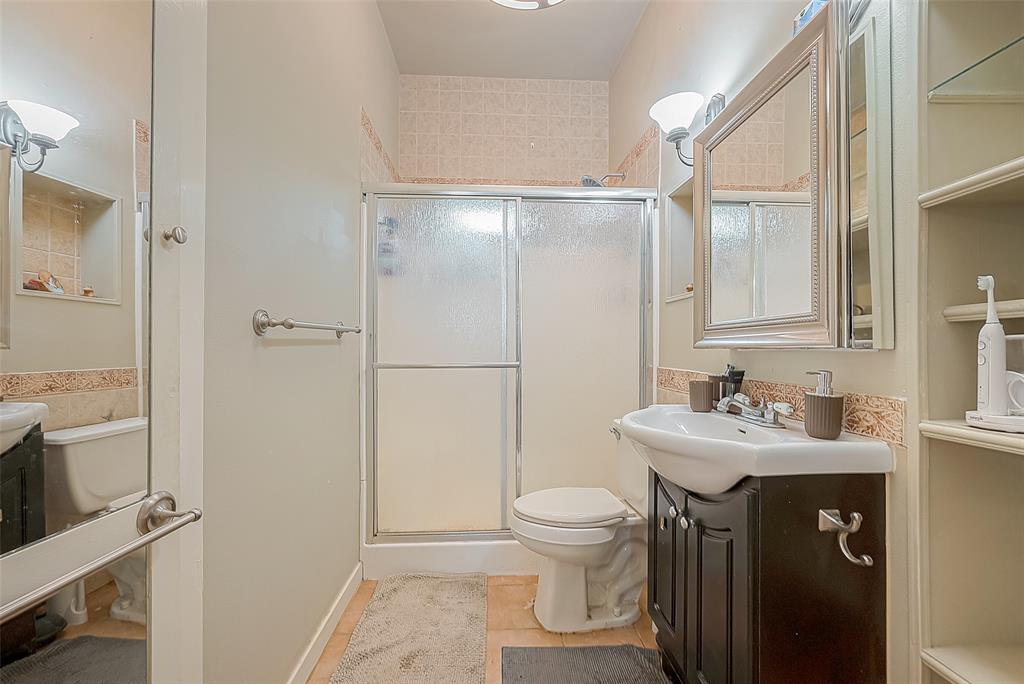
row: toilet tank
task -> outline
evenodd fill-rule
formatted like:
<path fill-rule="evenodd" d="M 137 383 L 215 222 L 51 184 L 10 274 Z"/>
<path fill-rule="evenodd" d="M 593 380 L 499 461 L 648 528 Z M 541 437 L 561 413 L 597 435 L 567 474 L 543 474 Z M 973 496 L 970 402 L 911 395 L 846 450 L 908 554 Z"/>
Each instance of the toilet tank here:
<path fill-rule="evenodd" d="M 103 510 L 114 500 L 146 489 L 148 466 L 148 418 L 139 417 L 52 431 L 44 433 L 46 509 L 48 513 L 87 515 Z"/>
<path fill-rule="evenodd" d="M 616 463 L 618 484 L 624 500 L 641 515 L 646 518 L 648 513 L 648 467 L 635 450 L 631 441 L 620 433 L 620 420 L 616 419 L 613 423 L 613 434 L 617 440 L 616 453 Z"/>

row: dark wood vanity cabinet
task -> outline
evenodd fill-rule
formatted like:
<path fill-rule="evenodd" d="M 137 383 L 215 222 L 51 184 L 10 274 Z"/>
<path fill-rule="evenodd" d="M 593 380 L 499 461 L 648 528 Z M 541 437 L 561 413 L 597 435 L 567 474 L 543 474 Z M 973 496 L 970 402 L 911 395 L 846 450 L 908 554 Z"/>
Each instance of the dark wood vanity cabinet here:
<path fill-rule="evenodd" d="M 725 494 L 706 496 L 686 491 L 650 472 L 648 602 L 667 673 L 685 684 L 767 684 L 801 682 L 809 684 L 869 684 L 885 681 L 885 475 L 818 475 L 745 479 Z M 864 517 L 859 531 L 847 537 L 853 555 L 870 554 L 874 564 L 868 568 L 853 563 L 842 554 L 837 534 L 818 530 L 818 509 L 838 509 L 846 523 L 854 510 Z"/>

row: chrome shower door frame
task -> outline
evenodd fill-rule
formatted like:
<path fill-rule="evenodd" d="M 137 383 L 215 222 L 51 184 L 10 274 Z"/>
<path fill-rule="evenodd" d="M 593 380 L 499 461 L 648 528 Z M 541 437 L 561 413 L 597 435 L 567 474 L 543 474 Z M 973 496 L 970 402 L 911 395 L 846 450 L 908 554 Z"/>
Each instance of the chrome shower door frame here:
<path fill-rule="evenodd" d="M 378 527 L 377 488 L 377 393 L 378 369 L 485 369 L 489 368 L 515 370 L 515 496 L 522 495 L 522 353 L 521 206 L 524 200 L 536 200 L 596 203 L 634 203 L 643 205 L 641 214 L 639 350 L 638 407 L 645 407 L 653 401 L 653 341 L 652 324 L 655 304 L 653 276 L 653 265 L 656 189 L 614 188 L 428 185 L 389 183 L 363 185 L 364 212 L 362 230 L 364 253 L 364 277 L 363 430 L 364 498 L 362 509 L 366 544 L 479 540 L 507 540 L 513 538 L 507 526 L 508 501 L 502 501 L 503 529 L 478 531 L 406 532 L 399 533 L 381 532 Z M 514 203 L 513 245 L 515 290 L 515 360 L 477 363 L 432 363 L 414 364 L 377 362 L 378 321 L 377 244 L 378 199 L 485 199 Z M 503 483 L 502 498 L 506 498 L 507 483 Z M 507 337 L 503 334 L 502 342 L 507 352 Z M 508 278 L 502 286 L 508 291 Z M 503 306 L 507 305 L 507 294 L 503 298 Z M 508 324 L 507 311 L 502 320 Z M 502 473 L 509 472 L 505 462 Z M 509 221 L 507 206 L 504 220 Z"/>

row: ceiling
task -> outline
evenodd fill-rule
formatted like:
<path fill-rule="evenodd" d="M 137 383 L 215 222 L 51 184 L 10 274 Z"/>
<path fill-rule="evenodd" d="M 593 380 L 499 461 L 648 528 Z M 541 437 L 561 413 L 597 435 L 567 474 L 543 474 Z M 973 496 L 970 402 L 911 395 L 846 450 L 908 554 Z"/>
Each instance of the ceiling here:
<path fill-rule="evenodd" d="M 489 0 L 377 0 L 400 73 L 464 76 L 609 80 L 649 0 L 567 0 L 548 9 L 533 11 L 512 10 L 495 4 Z"/>

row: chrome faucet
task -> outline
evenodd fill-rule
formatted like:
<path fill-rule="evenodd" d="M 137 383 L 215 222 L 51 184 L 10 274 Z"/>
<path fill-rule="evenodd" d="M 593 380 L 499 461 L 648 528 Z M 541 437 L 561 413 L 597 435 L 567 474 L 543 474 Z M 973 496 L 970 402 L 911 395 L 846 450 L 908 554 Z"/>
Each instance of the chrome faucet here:
<path fill-rule="evenodd" d="M 754 405 L 749 396 L 737 392 L 735 395 L 723 397 L 716 406 L 717 411 L 727 413 L 732 406 L 738 406 L 740 410 L 737 418 L 746 422 L 770 428 L 784 428 L 787 426 L 779 420 L 779 416 L 789 417 L 793 415 L 794 407 L 790 404 L 782 402 L 766 402 L 763 397 L 758 405 Z"/>

